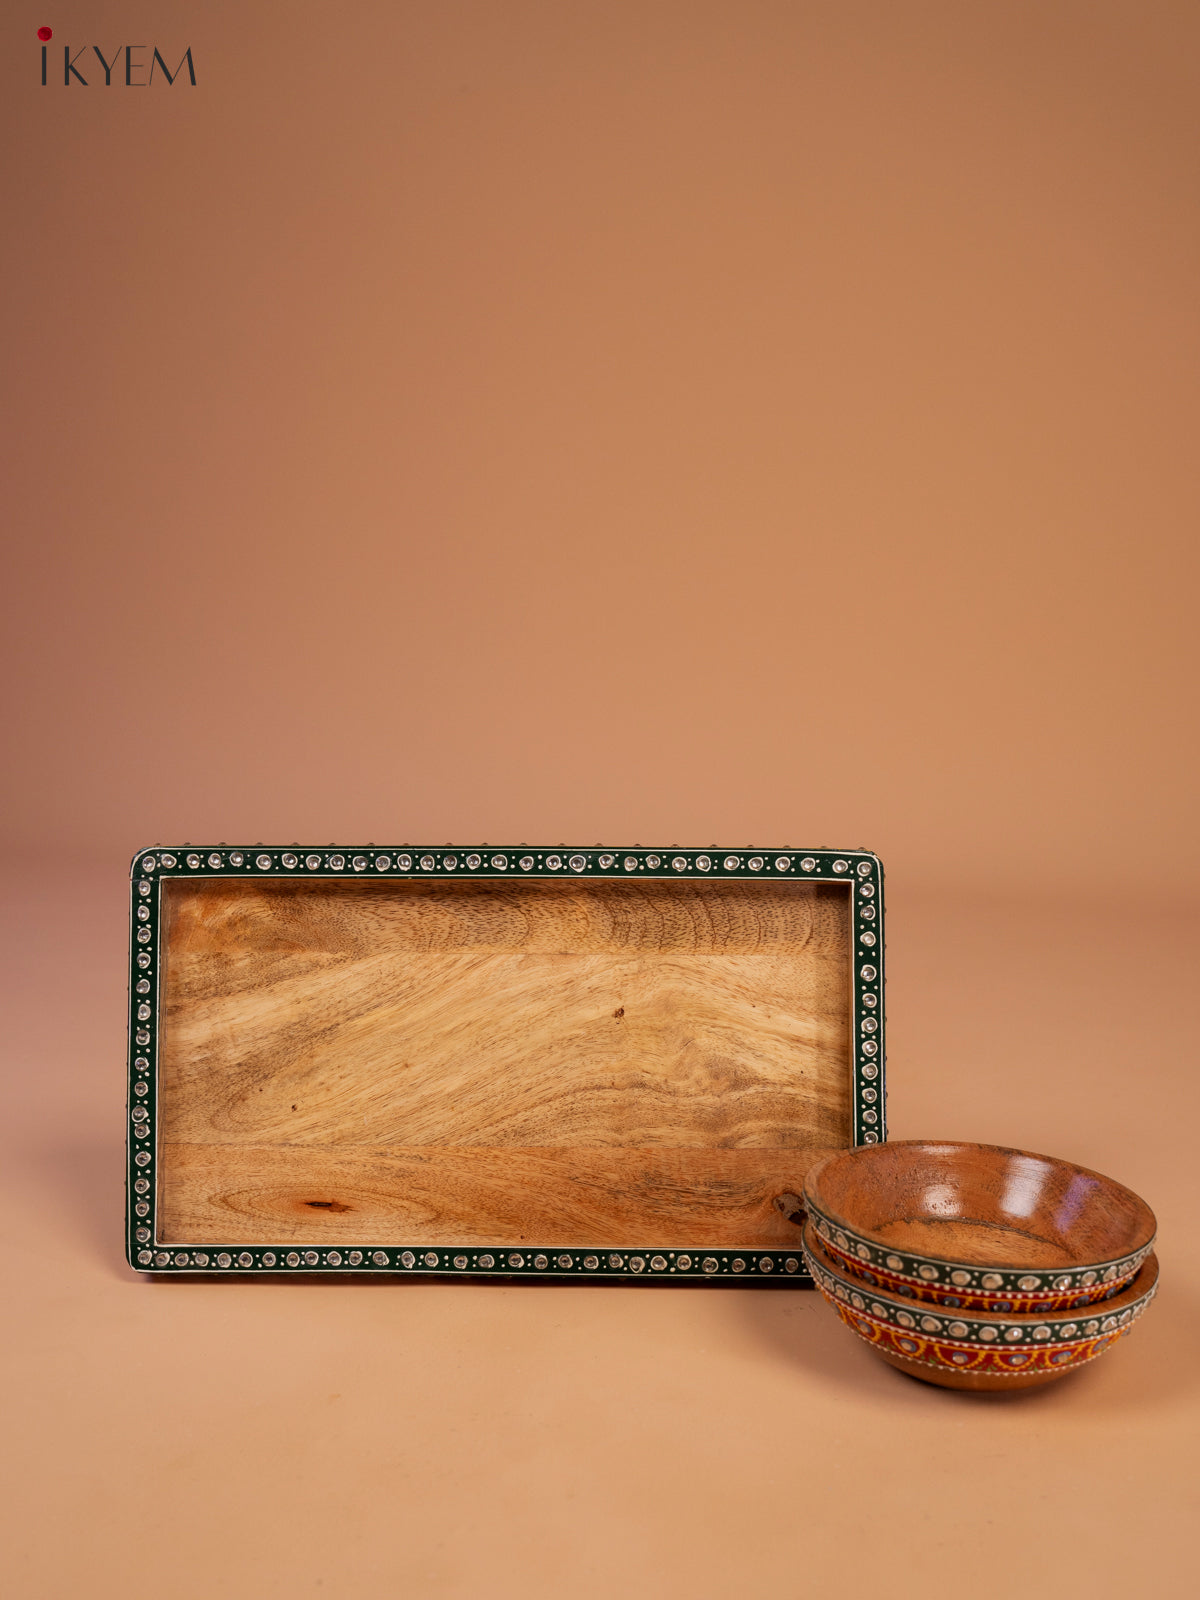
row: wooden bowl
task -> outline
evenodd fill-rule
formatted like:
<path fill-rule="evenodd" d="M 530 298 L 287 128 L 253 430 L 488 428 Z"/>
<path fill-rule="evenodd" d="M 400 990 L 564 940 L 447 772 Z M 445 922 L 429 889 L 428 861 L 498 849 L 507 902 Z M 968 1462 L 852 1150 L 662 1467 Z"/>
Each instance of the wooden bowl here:
<path fill-rule="evenodd" d="M 844 1323 L 890 1364 L 918 1379 L 940 1386 L 980 1391 L 1006 1391 L 1044 1385 L 1096 1359 L 1127 1333 L 1157 1292 L 1158 1259 L 1151 1253 L 1131 1283 L 1106 1302 L 1075 1311 L 1000 1314 L 968 1313 L 922 1306 L 902 1297 L 875 1289 L 847 1271 L 824 1249 L 811 1221 L 805 1227 L 803 1245 L 807 1263 L 820 1292 Z"/>
<path fill-rule="evenodd" d="M 879 1290 L 963 1310 L 1030 1312 L 1075 1309 L 1116 1295 L 1140 1269 L 1153 1245 L 1157 1225 L 1149 1206 L 1128 1188 L 1098 1173 L 1055 1158 L 989 1145 L 908 1141 L 865 1146 L 832 1154 L 811 1168 L 804 1183 L 805 1206 L 827 1251 L 845 1268 Z"/>

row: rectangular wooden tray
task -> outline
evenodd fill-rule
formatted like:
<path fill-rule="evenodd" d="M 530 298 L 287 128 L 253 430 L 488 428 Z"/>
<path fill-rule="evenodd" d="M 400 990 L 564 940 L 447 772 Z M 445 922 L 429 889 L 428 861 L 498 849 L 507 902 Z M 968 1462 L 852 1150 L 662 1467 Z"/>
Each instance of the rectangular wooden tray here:
<path fill-rule="evenodd" d="M 797 1194 L 816 1152 L 884 1138 L 882 867 L 868 851 L 646 849 L 185 847 L 141 851 L 132 865 L 128 1243 L 130 1264 L 149 1272 L 389 1273 L 713 1280 L 803 1277 Z"/>

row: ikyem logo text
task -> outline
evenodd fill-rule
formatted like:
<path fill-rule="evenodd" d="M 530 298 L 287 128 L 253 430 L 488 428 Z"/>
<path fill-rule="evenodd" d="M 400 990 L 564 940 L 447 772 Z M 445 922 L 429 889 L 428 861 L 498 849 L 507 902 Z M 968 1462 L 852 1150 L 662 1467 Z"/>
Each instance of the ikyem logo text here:
<path fill-rule="evenodd" d="M 124 44 L 113 48 L 111 62 L 98 45 L 85 46 L 73 51 L 71 46 L 63 45 L 63 86 L 89 86 L 99 83 L 102 72 L 104 87 L 113 87 L 115 73 L 117 83 L 129 87 L 152 87 L 157 79 L 164 80 L 167 86 L 172 86 L 187 67 L 187 80 L 193 87 L 197 81 L 191 46 L 187 47 L 175 68 L 171 70 L 157 46 Z M 41 44 L 41 85 L 47 87 L 52 77 L 57 83 L 57 62 L 50 66 L 50 42 L 53 37 L 53 29 L 44 25 L 36 31 Z M 145 57 L 148 50 L 153 50 L 149 62 Z"/>

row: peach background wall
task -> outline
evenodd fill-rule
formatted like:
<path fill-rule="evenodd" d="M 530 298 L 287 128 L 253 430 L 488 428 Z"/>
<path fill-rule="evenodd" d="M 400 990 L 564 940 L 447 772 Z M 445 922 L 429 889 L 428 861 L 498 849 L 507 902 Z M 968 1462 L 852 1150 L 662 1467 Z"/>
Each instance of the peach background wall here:
<path fill-rule="evenodd" d="M 11 1303 L 0 1389 L 0 1592 L 24 1600 L 151 1594 L 169 1600 L 540 1600 L 729 1600 L 810 1595 L 1192 1597 L 1200 1433 L 1197 1079 L 1191 1029 L 1197 967 L 1197 346 L 1200 333 L 1200 7 L 1168 0 L 436 0 L 8 1 L 0 20 L 5 776 L 0 807 L 0 1273 Z M 149 1280 L 122 1260 L 127 858 L 155 840 L 764 842 L 875 847 L 888 867 L 890 1128 L 894 1137 L 967 1137 L 1054 1151 L 1116 1175 L 1147 1195 L 1161 1219 L 1162 1293 L 1133 1339 L 1080 1375 L 1022 1397 L 951 1396 L 883 1368 L 811 1294 Z M 171 65 L 192 45 L 198 86 L 40 88 L 38 26 L 73 46 L 159 43 Z"/>
<path fill-rule="evenodd" d="M 15 754 L 3 825 L 10 846 L 114 857 L 155 840 L 577 840 L 866 844 L 881 851 L 896 883 L 1139 883 L 1165 868 L 1177 892 L 1198 887 L 1194 719 L 1200 15 L 1191 4 L 579 3 L 26 3 L 6 8 L 2 55 L 8 419 L 5 677 Z M 199 84 L 146 89 L 61 87 L 61 42 L 192 44 Z M 59 83 L 40 88 L 36 26 L 52 24 Z"/>

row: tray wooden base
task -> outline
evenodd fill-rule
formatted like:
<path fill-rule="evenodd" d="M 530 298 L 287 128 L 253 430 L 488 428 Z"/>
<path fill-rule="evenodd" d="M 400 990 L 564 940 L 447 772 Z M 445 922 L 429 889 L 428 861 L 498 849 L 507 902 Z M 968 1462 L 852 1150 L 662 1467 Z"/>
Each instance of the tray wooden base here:
<path fill-rule="evenodd" d="M 158 1238 L 164 1243 L 386 1244 L 417 1238 L 436 1246 L 669 1246 L 798 1249 L 798 1229 L 776 1202 L 799 1189 L 811 1158 L 851 1142 L 850 883 L 629 881 L 261 880 L 215 877 L 164 881 L 158 1166 Z"/>

